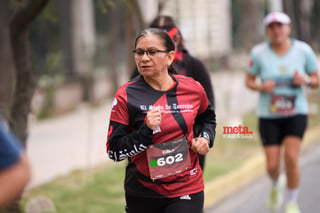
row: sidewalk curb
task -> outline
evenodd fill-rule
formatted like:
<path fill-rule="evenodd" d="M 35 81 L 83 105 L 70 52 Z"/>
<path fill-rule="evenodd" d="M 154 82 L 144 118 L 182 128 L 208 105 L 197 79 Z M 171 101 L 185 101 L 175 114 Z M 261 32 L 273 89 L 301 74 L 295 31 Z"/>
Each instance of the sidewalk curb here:
<path fill-rule="evenodd" d="M 261 152 L 251 157 L 247 160 L 237 169 L 232 171 L 227 174 L 209 182 L 205 184 L 205 197 L 204 204 L 205 208 L 212 206 L 216 204 L 220 201 L 236 192 L 246 185 L 253 181 L 264 174 L 265 174 L 265 158 L 263 152 Z M 320 125 L 306 131 L 302 146 L 302 151 L 306 149 L 310 145 L 317 142 L 320 137 L 320 130 L 319 132 Z"/>

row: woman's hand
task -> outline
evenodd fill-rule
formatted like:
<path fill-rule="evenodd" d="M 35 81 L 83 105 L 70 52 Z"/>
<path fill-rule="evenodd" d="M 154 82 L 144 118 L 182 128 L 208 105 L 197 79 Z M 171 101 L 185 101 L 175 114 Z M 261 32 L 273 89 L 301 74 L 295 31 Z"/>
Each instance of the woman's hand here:
<path fill-rule="evenodd" d="M 271 93 L 274 89 L 276 85 L 274 80 L 269 79 L 269 80 L 264 81 L 264 83 L 262 84 L 256 82 L 256 76 L 248 73 L 246 77 L 246 86 L 250 89 L 261 92 Z"/>
<path fill-rule="evenodd" d="M 274 90 L 275 86 L 276 85 L 274 80 L 268 79 L 270 80 L 266 80 L 262 85 L 261 90 L 263 92 L 270 93 Z"/>
<path fill-rule="evenodd" d="M 295 71 L 293 79 L 293 85 L 296 86 L 301 86 L 305 84 L 306 84 L 306 80 L 303 75 L 302 75 L 297 71 Z"/>
<path fill-rule="evenodd" d="M 197 138 L 193 138 L 191 141 L 191 149 L 195 152 L 201 155 L 204 155 L 208 153 L 209 151 L 209 143 L 208 139 L 207 139 L 203 137 L 199 137 Z"/>
<path fill-rule="evenodd" d="M 160 126 L 161 125 L 163 112 L 160 110 L 156 108 L 155 108 L 151 110 L 147 113 L 146 118 L 146 125 L 151 129 L 155 130 L 156 126 Z"/>

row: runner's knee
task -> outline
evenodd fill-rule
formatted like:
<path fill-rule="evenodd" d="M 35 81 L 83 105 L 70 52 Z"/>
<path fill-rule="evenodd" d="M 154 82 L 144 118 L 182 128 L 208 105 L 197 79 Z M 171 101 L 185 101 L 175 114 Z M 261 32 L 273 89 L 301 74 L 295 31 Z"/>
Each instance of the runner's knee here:
<path fill-rule="evenodd" d="M 279 163 L 275 161 L 271 161 L 267 162 L 267 170 L 269 174 L 275 174 L 279 172 L 279 167 L 280 169 Z"/>
<path fill-rule="evenodd" d="M 285 162 L 286 168 L 287 170 L 294 169 L 298 168 L 298 154 L 297 154 L 293 152 L 286 152 L 285 155 Z"/>

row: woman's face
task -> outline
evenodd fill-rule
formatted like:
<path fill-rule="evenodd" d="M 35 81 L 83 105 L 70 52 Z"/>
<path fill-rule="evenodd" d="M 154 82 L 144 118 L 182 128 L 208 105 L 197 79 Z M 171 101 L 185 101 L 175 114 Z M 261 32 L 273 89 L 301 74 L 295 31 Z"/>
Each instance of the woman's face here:
<path fill-rule="evenodd" d="M 281 44 L 286 41 L 289 37 L 291 32 L 291 28 L 290 25 L 286 24 L 279 23 L 277 22 L 273 22 L 267 26 L 267 35 L 271 43 L 276 44 Z"/>
<path fill-rule="evenodd" d="M 166 47 L 164 46 L 164 42 L 159 36 L 152 34 L 146 35 L 140 38 L 137 42 L 136 47 L 136 51 L 140 53 L 140 54 L 135 53 L 135 60 L 138 70 L 140 74 L 146 77 L 159 75 L 163 72 L 167 72 L 168 68 L 173 61 L 175 55 L 174 51 L 166 52 L 157 52 L 158 50 L 163 51 L 167 51 Z M 145 52 L 141 56 L 141 51 L 148 51 L 150 52 Z"/>

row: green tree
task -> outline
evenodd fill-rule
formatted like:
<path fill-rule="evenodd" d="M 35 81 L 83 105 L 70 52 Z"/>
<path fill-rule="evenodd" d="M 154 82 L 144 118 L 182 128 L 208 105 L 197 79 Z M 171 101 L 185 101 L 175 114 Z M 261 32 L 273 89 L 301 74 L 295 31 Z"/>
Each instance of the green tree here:
<path fill-rule="evenodd" d="M 312 1 L 310 0 L 283 0 L 284 10 L 291 17 L 292 21 L 293 33 L 297 38 L 307 42 L 311 43 L 312 38 L 311 37 L 311 21 Z"/>
<path fill-rule="evenodd" d="M 232 0 L 232 24 L 233 44 L 235 48 L 249 49 L 254 45 L 262 41 L 264 37 L 263 33 L 263 29 L 262 20 L 264 16 L 264 1 L 260 0 Z"/>
<path fill-rule="evenodd" d="M 0 75 L 0 112 L 2 116 L 3 116 L 5 120 L 9 120 L 10 115 L 10 111 L 13 100 L 14 88 L 14 78 L 15 70 L 12 52 L 11 44 L 10 40 L 9 19 L 10 19 L 9 14 L 9 0 L 5 0 L 0 2 L 0 29 L 1 27 L 0 36 L 0 68 L 1 66 Z"/>

